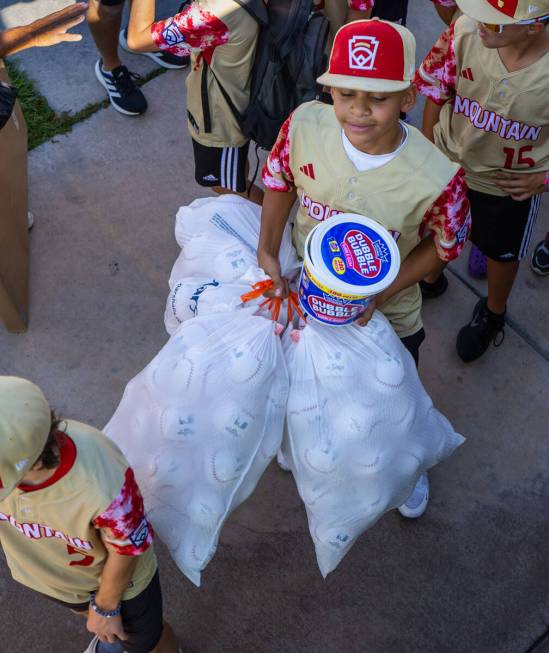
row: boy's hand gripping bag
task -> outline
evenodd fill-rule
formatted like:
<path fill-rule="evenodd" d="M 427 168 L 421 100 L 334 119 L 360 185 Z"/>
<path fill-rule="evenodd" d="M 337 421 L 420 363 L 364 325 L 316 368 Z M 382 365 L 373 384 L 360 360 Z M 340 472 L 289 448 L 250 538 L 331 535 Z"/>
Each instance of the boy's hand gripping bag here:
<path fill-rule="evenodd" d="M 345 326 L 336 329 L 312 321 L 302 330 L 286 331 L 283 344 L 290 377 L 290 391 L 287 410 L 288 430 L 281 450 L 294 476 L 299 493 L 305 504 L 319 567 L 323 577 L 333 571 L 361 534 L 370 527 L 387 511 L 402 505 L 411 493 L 420 474 L 449 456 L 465 440 L 435 408 L 420 381 L 412 357 L 405 349 L 385 317 L 377 310 L 367 327 Z"/>
<path fill-rule="evenodd" d="M 151 522 L 183 573 L 198 587 L 201 573 L 214 554 L 222 527 L 229 514 L 250 495 L 281 443 L 289 383 L 279 334 L 280 328 L 275 322 L 252 314 L 253 308 L 232 313 L 192 319 L 184 323 L 147 367 L 128 383 L 121 402 L 104 430 L 121 448 L 135 472 Z"/>
<path fill-rule="evenodd" d="M 257 258 L 256 254 L 259 238 L 261 208 L 253 202 L 236 195 L 223 195 L 218 197 L 197 199 L 187 206 L 179 208 L 176 218 L 175 237 L 182 250 L 171 271 L 169 283 L 171 289 L 182 279 L 190 277 L 198 277 L 202 279 L 212 278 L 220 282 L 235 283 L 252 268 L 257 269 Z M 279 256 L 283 274 L 291 279 L 295 276 L 301 267 L 291 240 L 291 225 L 288 225 L 283 236 Z"/>

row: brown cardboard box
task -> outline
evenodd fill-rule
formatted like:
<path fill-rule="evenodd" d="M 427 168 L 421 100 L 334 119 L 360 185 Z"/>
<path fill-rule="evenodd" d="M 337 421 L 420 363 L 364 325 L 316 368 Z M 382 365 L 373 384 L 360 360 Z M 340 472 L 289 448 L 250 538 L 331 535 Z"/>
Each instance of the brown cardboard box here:
<path fill-rule="evenodd" d="M 28 205 L 27 184 L 27 128 L 18 102 L 12 115 L 0 133 L 0 319 L 9 331 L 21 332 L 26 330 L 28 321 L 28 272 L 29 256 L 27 218 Z M 0 59 L 0 80 L 10 81 L 3 63 Z"/>

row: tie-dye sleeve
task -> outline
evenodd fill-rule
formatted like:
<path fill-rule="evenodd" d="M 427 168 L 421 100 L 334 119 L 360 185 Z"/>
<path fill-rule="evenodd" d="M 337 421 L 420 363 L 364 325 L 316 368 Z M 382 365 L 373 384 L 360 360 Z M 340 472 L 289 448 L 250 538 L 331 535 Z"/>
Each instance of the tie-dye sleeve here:
<path fill-rule="evenodd" d="M 427 55 L 415 75 L 414 82 L 420 93 L 438 105 L 442 105 L 455 96 L 457 69 L 454 45 L 454 25 L 451 25 L 447 30 L 443 32 L 436 43 Z"/>
<path fill-rule="evenodd" d="M 161 50 L 165 50 L 180 56 L 189 55 L 191 51 L 212 51 L 218 46 L 227 43 L 229 39 L 229 30 L 225 23 L 218 17 L 201 6 L 197 2 L 193 2 L 184 11 L 166 19 L 154 23 L 151 27 L 151 32 L 154 43 Z"/>
<path fill-rule="evenodd" d="M 366 11 L 373 8 L 374 4 L 374 0 L 348 0 L 348 7 L 353 10 L 358 11 Z"/>
<path fill-rule="evenodd" d="M 294 178 L 290 166 L 290 139 L 289 134 L 292 116 L 291 114 L 281 128 L 276 141 L 268 157 L 262 172 L 262 179 L 266 187 L 272 190 L 280 192 L 291 192 L 294 186 Z"/>
<path fill-rule="evenodd" d="M 104 541 L 114 549 L 118 554 L 134 556 L 143 554 L 149 547 L 153 541 L 154 533 L 152 527 L 145 516 L 143 498 L 135 480 L 133 469 L 127 468 L 125 475 L 125 480 L 119 494 L 105 510 L 93 520 L 94 526 L 101 530 Z"/>
<path fill-rule="evenodd" d="M 470 205 L 467 195 L 467 187 L 464 170 L 460 169 L 450 182 L 436 201 L 426 213 L 420 227 L 420 237 L 432 236 L 440 259 L 448 262 L 458 257 L 469 235 L 471 224 L 471 214 Z"/>

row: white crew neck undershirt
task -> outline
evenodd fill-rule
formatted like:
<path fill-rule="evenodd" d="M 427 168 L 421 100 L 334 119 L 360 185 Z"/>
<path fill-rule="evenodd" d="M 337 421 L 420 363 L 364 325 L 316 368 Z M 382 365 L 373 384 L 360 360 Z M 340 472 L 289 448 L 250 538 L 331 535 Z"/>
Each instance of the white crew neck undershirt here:
<path fill-rule="evenodd" d="M 402 140 L 397 149 L 390 153 L 379 155 L 371 155 L 361 151 L 353 146 L 345 134 L 344 129 L 341 130 L 343 147 L 348 157 L 355 167 L 361 172 L 375 169 L 388 163 L 398 155 L 405 145 L 407 141 L 409 133 L 408 127 L 403 122 L 399 122 L 403 133 Z"/>

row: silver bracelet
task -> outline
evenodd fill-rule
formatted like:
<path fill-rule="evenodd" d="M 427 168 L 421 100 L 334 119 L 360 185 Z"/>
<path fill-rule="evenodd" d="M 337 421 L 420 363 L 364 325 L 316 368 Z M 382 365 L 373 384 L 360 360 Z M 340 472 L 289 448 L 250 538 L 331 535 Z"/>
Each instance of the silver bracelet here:
<path fill-rule="evenodd" d="M 94 612 L 95 612 L 100 616 L 106 618 L 118 617 L 121 613 L 121 609 L 122 605 L 120 601 L 116 609 L 108 611 L 102 609 L 98 607 L 95 601 L 96 592 L 92 592 L 90 596 L 90 606 Z"/>

